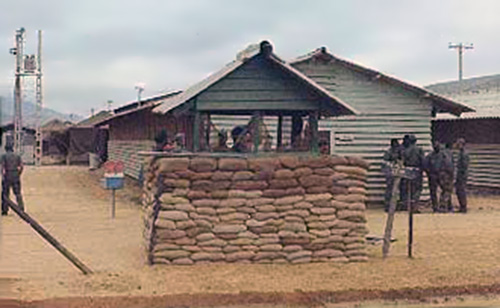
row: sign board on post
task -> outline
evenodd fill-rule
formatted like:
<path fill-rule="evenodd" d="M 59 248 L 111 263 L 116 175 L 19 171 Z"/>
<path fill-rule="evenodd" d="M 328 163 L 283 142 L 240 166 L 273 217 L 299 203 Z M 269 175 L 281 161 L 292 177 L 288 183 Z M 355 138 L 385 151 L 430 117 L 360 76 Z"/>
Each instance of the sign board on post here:
<path fill-rule="evenodd" d="M 400 163 L 387 164 L 383 166 L 383 172 L 389 172 L 394 178 L 393 189 L 388 212 L 388 219 L 387 219 L 384 237 L 383 252 L 383 257 L 386 258 L 388 254 L 389 249 L 395 210 L 398 194 L 400 180 L 404 178 L 405 179 L 413 180 L 417 178 L 421 172 L 419 168 L 409 167 L 403 167 L 400 161 Z M 409 188 L 409 182 L 406 188 L 408 191 L 408 202 L 410 203 L 407 207 L 409 212 L 408 257 L 412 258 L 413 229 L 413 207 L 411 203 L 411 192 Z"/>
<path fill-rule="evenodd" d="M 102 181 L 102 185 L 104 189 L 112 190 L 111 218 L 115 218 L 115 190 L 124 188 L 124 176 L 123 171 L 124 167 L 121 161 L 117 162 L 109 161 L 104 164 L 105 173 Z"/>

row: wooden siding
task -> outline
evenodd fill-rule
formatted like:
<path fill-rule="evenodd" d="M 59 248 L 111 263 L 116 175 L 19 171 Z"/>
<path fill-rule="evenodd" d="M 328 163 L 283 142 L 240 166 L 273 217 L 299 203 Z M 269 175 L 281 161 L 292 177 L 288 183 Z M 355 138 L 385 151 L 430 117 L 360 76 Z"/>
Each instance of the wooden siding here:
<path fill-rule="evenodd" d="M 364 75 L 353 71 L 335 63 L 317 62 L 311 60 L 295 64 L 294 66 L 361 113 L 357 116 L 353 116 L 324 119 L 320 121 L 320 130 L 330 130 L 332 142 L 331 151 L 335 154 L 362 157 L 370 162 L 368 181 L 368 197 L 370 202 L 379 203 L 383 201 L 385 186 L 385 179 L 380 170 L 384 151 L 389 147 L 391 138 L 397 138 L 401 140 L 405 134 L 414 134 L 418 139 L 418 145 L 422 147 L 427 154 L 431 149 L 431 114 L 432 106 L 430 101 L 419 98 L 414 94 L 401 88 L 375 79 L 371 79 Z M 425 179 L 422 199 L 428 199 L 428 191 Z"/>
<path fill-rule="evenodd" d="M 137 152 L 144 151 L 148 151 L 152 150 L 154 146 L 154 142 L 150 140 L 129 140 L 125 141 L 121 140 L 110 140 L 108 143 L 108 159 L 112 161 L 122 161 L 124 164 L 124 173 L 129 176 L 135 179 L 139 179 L 144 161 L 144 159 L 139 156 Z"/>
<path fill-rule="evenodd" d="M 249 61 L 203 92 L 198 96 L 196 101 L 198 109 L 202 111 L 226 111 L 230 110 L 235 111 L 241 110 L 245 111 L 254 110 L 258 111 L 269 110 L 279 110 L 284 113 L 294 110 L 317 110 L 322 108 L 322 99 L 317 95 L 311 91 L 303 84 L 286 74 L 274 64 L 270 61 L 260 56 Z"/>
<path fill-rule="evenodd" d="M 469 144 L 466 146 L 469 153 L 470 162 L 469 167 L 468 186 L 481 187 L 500 189 L 500 144 Z"/>
<path fill-rule="evenodd" d="M 455 143 L 458 138 L 464 138 L 467 142 L 466 148 L 470 156 L 470 160 L 468 184 L 470 186 L 500 189 L 500 118 L 479 118 L 475 119 L 434 120 L 432 124 L 433 138 L 443 143 Z"/>

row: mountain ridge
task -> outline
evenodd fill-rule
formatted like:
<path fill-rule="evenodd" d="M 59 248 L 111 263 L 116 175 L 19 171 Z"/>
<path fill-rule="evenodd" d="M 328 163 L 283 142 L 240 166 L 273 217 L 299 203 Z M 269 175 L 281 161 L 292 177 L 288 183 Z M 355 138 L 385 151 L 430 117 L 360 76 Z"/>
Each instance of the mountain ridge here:
<path fill-rule="evenodd" d="M 41 125 L 42 125 L 54 119 L 58 119 L 64 121 L 68 121 L 76 123 L 84 119 L 84 118 L 78 115 L 72 114 L 67 114 L 59 112 L 50 108 L 42 107 L 41 121 Z M 1 125 L 5 125 L 13 122 L 14 108 L 14 104 L 12 100 L 4 97 L 0 97 L 1 104 L 0 107 L 0 117 Z M 35 127 L 36 123 L 36 105 L 33 103 L 28 101 L 23 103 L 22 110 L 23 126 L 28 127 Z"/>

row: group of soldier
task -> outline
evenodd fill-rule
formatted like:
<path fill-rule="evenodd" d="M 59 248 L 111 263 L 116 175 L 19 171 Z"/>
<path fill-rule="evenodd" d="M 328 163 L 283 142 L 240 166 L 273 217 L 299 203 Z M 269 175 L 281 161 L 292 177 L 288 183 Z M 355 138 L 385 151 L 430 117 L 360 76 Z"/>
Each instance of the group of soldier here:
<path fill-rule="evenodd" d="M 433 141 L 433 151 L 426 155 L 422 149 L 417 144 L 417 138 L 413 135 L 405 135 L 401 145 L 397 139 L 392 139 L 390 148 L 384 154 L 384 162 L 383 171 L 386 177 L 385 210 L 388 211 L 393 192 L 395 177 L 394 171 L 396 167 L 404 167 L 410 176 L 403 176 L 398 187 L 400 198 L 397 203 L 397 209 L 405 211 L 408 204 L 412 207 L 413 212 L 420 213 L 419 202 L 423 184 L 423 174 L 427 174 L 433 212 L 453 212 L 453 207 L 451 199 L 454 185 L 459 205 L 459 212 L 467 212 L 466 186 L 469 161 L 469 156 L 465 149 L 465 139 L 459 138 L 454 145 L 458 151 L 456 164 L 452 153 L 451 146 L 445 147 L 438 141 Z M 438 187 L 442 191 L 438 200 Z"/>

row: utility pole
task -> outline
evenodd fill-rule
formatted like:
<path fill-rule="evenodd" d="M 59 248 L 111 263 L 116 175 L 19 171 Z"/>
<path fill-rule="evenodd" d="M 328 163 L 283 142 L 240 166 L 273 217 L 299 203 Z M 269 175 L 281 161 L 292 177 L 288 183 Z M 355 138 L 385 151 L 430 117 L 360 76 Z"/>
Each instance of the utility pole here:
<path fill-rule="evenodd" d="M 459 93 L 461 96 L 463 89 L 463 81 L 462 83 L 463 77 L 463 54 L 464 50 L 470 49 L 474 49 L 473 44 L 467 44 L 461 43 L 455 44 L 449 43 L 449 48 L 452 49 L 457 49 L 458 53 L 458 63 L 459 69 L 458 67 L 459 81 Z"/>
<path fill-rule="evenodd" d="M 25 28 L 21 28 L 16 30 L 15 41 L 15 47 L 10 49 L 10 53 L 16 56 L 15 63 L 15 76 L 14 99 L 14 149 L 16 153 L 21 154 L 22 152 L 22 84 L 22 78 L 24 71 L 24 61 L 23 63 L 24 54 Z"/>
<path fill-rule="evenodd" d="M 24 55 L 25 33 L 25 28 L 16 29 L 15 42 L 15 47 L 10 49 L 10 53 L 16 56 L 15 68 L 14 107 L 14 148 L 15 152 L 21 155 L 23 154 L 23 134 L 22 111 L 22 86 L 24 77 L 36 77 L 35 85 L 36 89 L 36 132 L 35 137 L 36 141 L 35 148 L 35 165 L 41 165 L 42 149 L 41 130 L 40 132 L 41 120 L 41 113 L 43 104 L 42 87 L 42 31 L 38 30 L 38 51 L 37 55 Z"/>
<path fill-rule="evenodd" d="M 41 119 L 43 106 L 42 83 L 42 32 L 40 29 L 38 32 L 38 44 L 37 63 L 37 67 L 35 71 L 36 77 L 36 131 L 35 140 L 36 144 L 35 149 L 35 166 L 41 166 L 42 154 L 42 144 Z"/>

